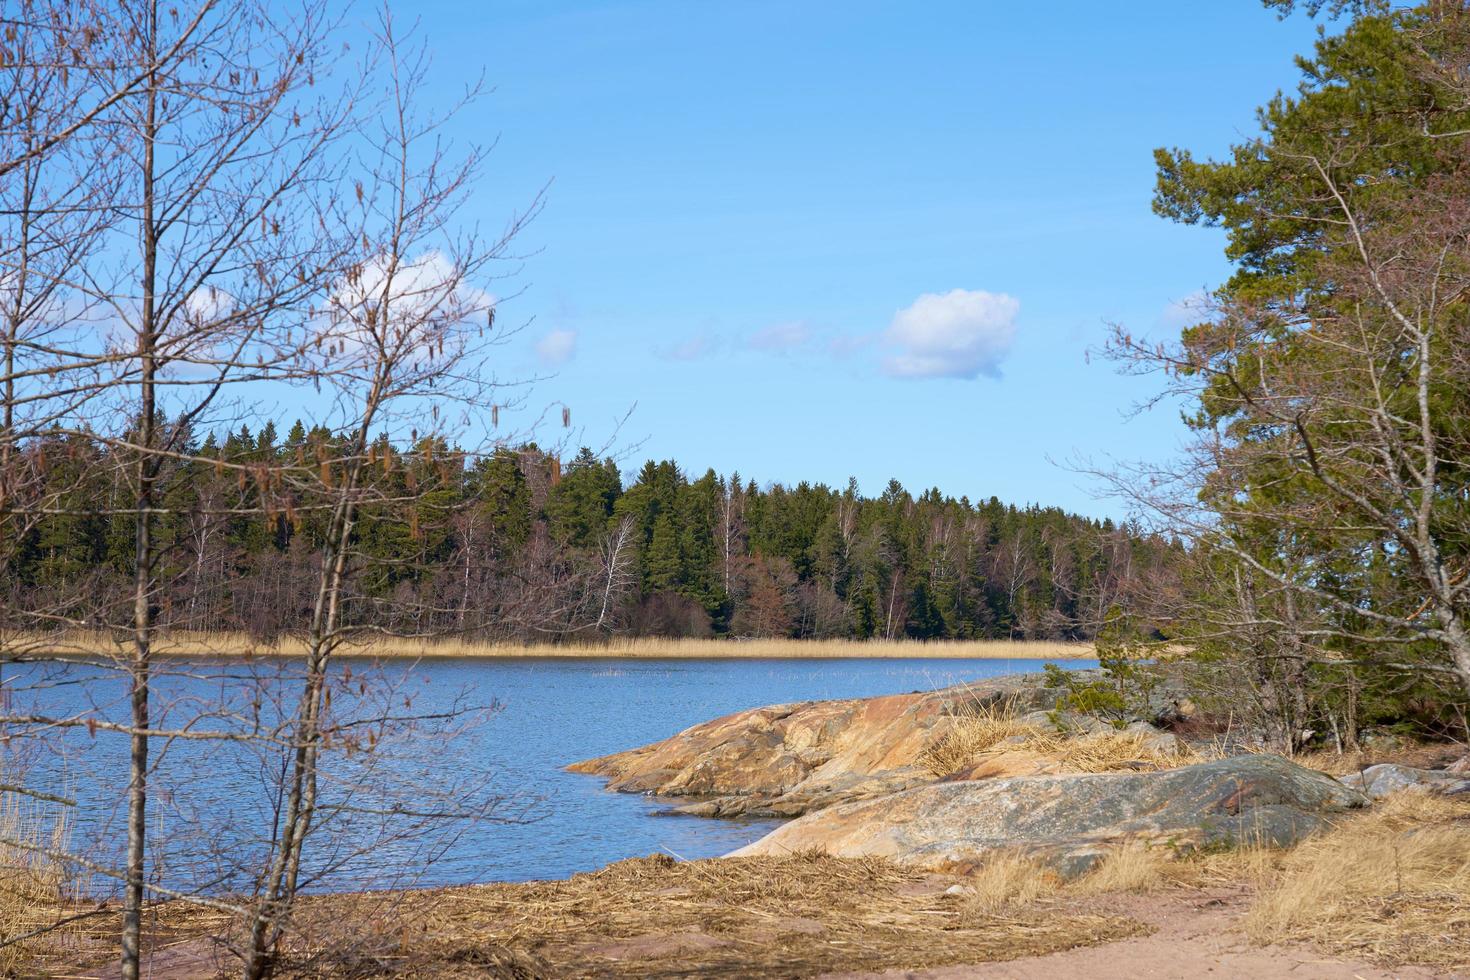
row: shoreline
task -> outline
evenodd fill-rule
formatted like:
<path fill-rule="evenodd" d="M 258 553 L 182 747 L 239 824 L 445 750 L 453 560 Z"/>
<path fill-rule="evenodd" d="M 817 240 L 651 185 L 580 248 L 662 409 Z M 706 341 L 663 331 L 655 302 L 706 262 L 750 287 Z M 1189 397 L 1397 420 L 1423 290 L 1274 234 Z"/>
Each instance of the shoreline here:
<path fill-rule="evenodd" d="M 680 639 L 640 639 L 601 644 L 505 644 L 442 640 L 378 638 L 356 643 L 348 642 L 333 655 L 337 658 L 392 660 L 523 660 L 527 659 L 594 660 L 901 660 L 1071 661 L 1096 659 L 1093 643 L 1013 640 L 868 641 L 756 639 L 752 640 Z M 174 634 L 161 634 L 151 653 L 156 658 L 287 659 L 304 656 L 305 645 L 289 637 L 270 644 L 235 634 Z M 104 634 L 71 634 L 55 637 L 26 636 L 0 638 L 0 657 L 77 658 L 107 656 L 118 647 Z"/>

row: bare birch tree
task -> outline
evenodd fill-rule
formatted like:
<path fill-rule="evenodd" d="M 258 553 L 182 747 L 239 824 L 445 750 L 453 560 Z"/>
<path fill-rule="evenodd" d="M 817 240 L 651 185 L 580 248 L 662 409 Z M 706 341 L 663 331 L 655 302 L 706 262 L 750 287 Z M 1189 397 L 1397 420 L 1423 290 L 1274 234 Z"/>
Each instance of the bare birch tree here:
<path fill-rule="evenodd" d="M 424 50 L 405 48 L 389 11 L 381 14 L 379 38 L 387 77 L 381 128 L 368 136 L 376 162 L 355 187 L 359 252 L 316 320 L 317 348 L 326 352 L 316 377 L 333 392 L 338 444 L 322 457 L 301 490 L 307 499 L 323 500 L 330 514 L 319 557 L 320 572 L 304 637 L 307 649 L 302 686 L 294 714 L 285 801 L 270 862 L 260 888 L 244 958 L 244 976 L 254 979 L 271 974 L 279 942 L 289 924 L 308 842 L 319 816 L 324 720 L 328 711 L 328 669 L 335 651 L 367 626 L 349 615 L 352 578 L 370 558 L 355 548 L 354 532 L 365 513 L 395 501 L 393 484 L 374 480 L 376 466 L 391 459 L 374 451 L 374 429 L 405 436 L 427 464 L 463 464 L 444 455 L 437 433 L 491 410 L 492 377 L 481 362 L 493 334 L 494 297 L 481 287 L 496 262 L 507 259 L 510 242 L 538 205 L 514 217 L 500 235 L 488 241 L 455 229 L 455 215 L 469 193 L 484 158 L 485 148 L 470 147 L 457 160 L 446 156 L 439 136 L 446 114 L 425 118 L 415 106 L 428 69 Z"/>
<path fill-rule="evenodd" d="M 16 455 L 20 440 L 45 431 L 77 442 L 100 441 L 130 499 L 114 504 L 112 517 L 132 517 L 131 593 L 124 616 L 103 621 L 127 637 L 122 665 L 130 681 L 128 722 L 104 726 L 127 736 L 130 754 L 121 959 L 125 978 L 138 976 L 142 912 L 147 897 L 148 777 L 160 762 L 148 750 L 158 731 L 150 711 L 160 565 L 166 546 L 157 533 L 171 479 L 191 462 L 189 434 L 223 405 L 230 385 L 291 378 L 302 367 L 304 302 L 337 277 L 343 251 L 326 220 L 337 177 L 326 152 L 342 131 L 352 99 L 336 86 L 317 88 L 331 65 L 323 43 L 331 27 L 323 4 L 306 3 L 290 17 L 256 4 L 221 5 L 208 0 L 186 7 L 122 0 L 102 6 L 23 4 L 6 34 L 11 45 L 3 85 L 11 123 L 0 167 L 11 233 L 6 237 L 3 473 L 0 509 L 14 526 L 15 480 L 27 474 Z M 29 515 L 58 512 L 56 501 L 27 500 Z"/>

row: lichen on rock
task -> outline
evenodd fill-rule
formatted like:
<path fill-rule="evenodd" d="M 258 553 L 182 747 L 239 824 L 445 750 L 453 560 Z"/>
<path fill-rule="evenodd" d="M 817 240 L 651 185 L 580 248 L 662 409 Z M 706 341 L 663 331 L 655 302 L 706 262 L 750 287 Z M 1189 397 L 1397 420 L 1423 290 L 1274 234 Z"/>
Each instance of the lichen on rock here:
<path fill-rule="evenodd" d="M 881 857 L 909 864 L 936 866 L 979 862 L 998 852 L 1019 852 L 1037 857 L 1067 876 L 1081 874 L 1112 847 L 1141 844 L 1187 850 L 1245 843 L 1284 847 L 1323 827 L 1336 816 L 1367 804 L 1365 796 L 1326 775 L 1272 755 L 1249 755 L 1154 772 L 1044 775 L 939 783 L 875 799 L 836 806 L 795 820 L 730 856 L 751 856 L 818 851 L 840 857 Z"/>

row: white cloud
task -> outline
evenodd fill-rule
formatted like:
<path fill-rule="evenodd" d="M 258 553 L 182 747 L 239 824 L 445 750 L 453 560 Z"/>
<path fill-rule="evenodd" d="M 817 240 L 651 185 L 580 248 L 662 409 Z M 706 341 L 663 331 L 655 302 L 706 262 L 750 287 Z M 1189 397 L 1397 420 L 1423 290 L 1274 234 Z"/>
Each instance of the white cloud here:
<path fill-rule="evenodd" d="M 671 347 L 659 349 L 656 353 L 664 359 L 679 361 L 694 361 L 715 353 L 721 346 L 720 338 L 708 332 L 703 332 Z"/>
<path fill-rule="evenodd" d="M 576 331 L 557 328 L 544 336 L 535 345 L 536 353 L 543 363 L 550 365 L 560 365 L 569 360 L 575 352 L 577 337 Z"/>
<path fill-rule="evenodd" d="M 497 301 L 495 296 L 466 282 L 462 268 L 445 253 L 433 248 L 412 259 L 403 258 L 395 261 L 382 253 L 364 262 L 334 288 L 330 297 L 322 338 L 349 358 L 375 357 L 381 348 L 390 351 L 443 348 L 445 338 L 459 325 L 481 322 Z"/>
<path fill-rule="evenodd" d="M 494 306 L 494 297 L 466 282 L 461 268 L 447 254 L 433 248 L 413 259 L 402 258 L 395 262 L 381 254 L 365 262 L 345 281 L 338 285 L 333 298 L 335 306 L 351 313 L 369 306 L 377 306 L 386 300 L 391 320 L 404 325 L 417 325 L 422 321 L 449 318 Z"/>
<path fill-rule="evenodd" d="M 748 346 L 754 350 L 770 352 L 780 352 L 793 350 L 807 345 L 812 340 L 812 330 L 803 320 L 770 325 L 754 333 L 747 342 Z"/>
<path fill-rule="evenodd" d="M 830 338 L 825 345 L 827 353 L 836 359 L 845 359 L 874 345 L 880 339 L 878 335 L 873 333 L 840 335 Z"/>
<path fill-rule="evenodd" d="M 1198 289 L 1182 298 L 1167 305 L 1159 318 L 1159 325 L 1174 330 L 1179 330 L 1202 322 L 1208 318 L 1213 300 L 1211 295 L 1206 289 Z"/>
<path fill-rule="evenodd" d="M 191 319 L 203 323 L 207 323 L 221 319 L 235 308 L 235 299 L 228 292 L 212 285 L 191 292 L 184 302 L 185 315 Z"/>
<path fill-rule="evenodd" d="M 943 377 L 973 379 L 980 375 L 999 377 L 999 366 L 1009 352 L 1015 336 L 1015 321 L 1020 305 L 1018 300 L 1006 294 L 955 289 L 943 294 L 929 293 L 921 295 L 909 306 L 897 312 L 884 336 L 885 341 L 898 351 L 884 360 L 884 368 L 889 375 L 908 378 L 932 378 Z"/>

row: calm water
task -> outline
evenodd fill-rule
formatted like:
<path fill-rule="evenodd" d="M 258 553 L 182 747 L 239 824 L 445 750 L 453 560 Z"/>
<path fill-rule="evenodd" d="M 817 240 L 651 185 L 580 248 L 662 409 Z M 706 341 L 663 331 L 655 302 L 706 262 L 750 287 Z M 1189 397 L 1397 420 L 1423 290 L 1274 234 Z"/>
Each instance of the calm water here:
<path fill-rule="evenodd" d="M 497 703 L 494 713 L 426 722 L 425 734 L 412 743 L 335 761 L 326 796 L 353 807 L 324 830 L 314 888 L 404 884 L 389 870 L 410 866 L 424 869 L 412 882 L 427 885 L 559 877 L 632 856 L 662 852 L 689 859 L 721 854 L 758 838 L 775 826 L 774 821 L 725 821 L 660 814 L 668 802 L 604 791 L 600 778 L 565 773 L 565 764 L 658 740 L 701 721 L 746 708 L 782 702 L 911 692 L 1007 673 L 1040 669 L 1041 660 L 736 660 L 476 659 L 381 665 L 373 688 L 392 687 L 391 705 L 403 715 L 451 714 L 458 705 Z M 246 743 L 178 741 L 165 748 L 155 778 L 161 794 L 154 818 L 158 877 L 178 888 L 217 888 L 237 885 L 273 812 L 274 757 Z M 30 782 L 62 790 L 78 799 L 72 843 L 105 860 L 121 838 L 121 787 L 126 748 L 121 738 L 80 729 L 29 759 Z M 158 705 L 168 724 L 178 725 L 221 698 L 232 705 L 232 717 L 200 721 L 197 730 L 236 730 L 258 711 L 268 717 L 282 678 L 260 678 L 260 667 L 197 664 L 185 674 L 160 679 Z M 21 699 L 51 710 L 91 710 L 103 717 L 121 717 L 123 684 L 113 677 L 78 683 L 86 669 L 72 667 L 68 675 L 21 677 L 13 666 L 5 680 Z M 494 799 L 487 819 L 447 822 L 397 814 L 425 800 L 412 786 L 433 785 L 465 799 Z M 339 665 L 352 679 L 371 675 L 372 665 L 347 661 Z"/>

